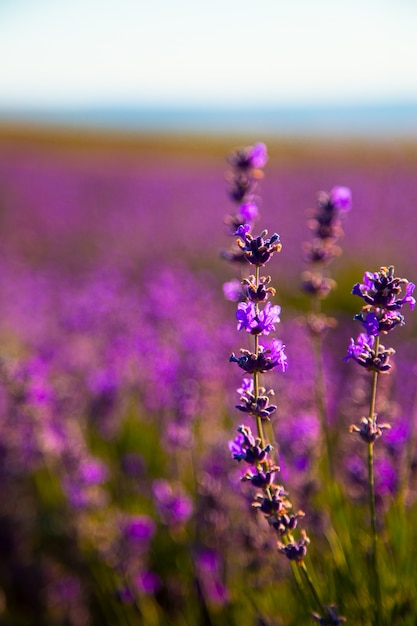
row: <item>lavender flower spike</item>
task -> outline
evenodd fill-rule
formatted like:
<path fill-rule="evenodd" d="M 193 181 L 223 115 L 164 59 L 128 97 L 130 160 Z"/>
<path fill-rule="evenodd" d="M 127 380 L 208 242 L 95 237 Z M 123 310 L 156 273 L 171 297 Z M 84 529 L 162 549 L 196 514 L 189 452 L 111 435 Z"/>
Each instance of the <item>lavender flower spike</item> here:
<path fill-rule="evenodd" d="M 365 272 L 362 284 L 357 282 L 352 289 L 352 294 L 362 297 L 367 305 L 380 308 L 391 311 L 401 309 L 404 304 L 408 303 L 411 309 L 414 309 L 416 302 L 415 298 L 411 295 L 414 291 L 415 285 L 406 279 L 398 278 L 394 276 L 394 266 L 387 268 L 382 266 L 378 272 Z M 402 287 L 405 287 L 405 295 L 400 298 Z"/>

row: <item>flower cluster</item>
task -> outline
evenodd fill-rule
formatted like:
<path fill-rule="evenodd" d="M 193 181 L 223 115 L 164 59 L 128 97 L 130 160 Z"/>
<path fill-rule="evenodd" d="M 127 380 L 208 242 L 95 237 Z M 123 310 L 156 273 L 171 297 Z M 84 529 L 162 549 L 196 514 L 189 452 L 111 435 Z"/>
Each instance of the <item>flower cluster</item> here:
<path fill-rule="evenodd" d="M 410 308 L 414 309 L 416 301 L 412 295 L 415 285 L 406 279 L 395 277 L 394 272 L 394 266 L 387 267 L 381 267 L 377 273 L 365 272 L 363 283 L 355 283 L 351 293 L 361 297 L 365 303 L 360 312 L 353 319 L 360 321 L 366 332 L 360 334 L 356 342 L 352 337 L 346 358 L 347 361 L 351 358 L 366 369 L 379 373 L 387 372 L 391 369 L 390 358 L 395 352 L 392 348 L 386 349 L 379 341 L 380 334 L 386 334 L 391 331 L 397 326 L 405 324 L 404 316 L 399 312 L 405 304 L 409 304 Z M 401 293 L 405 287 L 405 294 Z"/>
<path fill-rule="evenodd" d="M 387 348 L 380 343 L 380 336 L 388 333 L 398 326 L 405 324 L 404 316 L 399 312 L 406 303 L 414 310 L 416 300 L 412 295 L 415 285 L 406 279 L 395 277 L 394 272 L 394 267 L 382 267 L 376 272 L 365 272 L 363 283 L 356 283 L 352 290 L 352 294 L 361 297 L 365 303 L 359 313 L 354 316 L 355 320 L 360 321 L 366 332 L 361 333 L 356 341 L 351 337 L 345 361 L 351 359 L 374 374 L 388 373 L 391 368 L 390 358 L 396 351 L 391 348 Z M 360 426 L 352 425 L 349 431 L 357 433 L 367 444 L 372 444 L 381 436 L 384 429 L 391 428 L 388 424 L 378 425 L 377 418 L 372 407 L 369 417 L 362 418 Z"/>
<path fill-rule="evenodd" d="M 234 231 L 237 241 L 237 245 L 246 261 L 255 268 L 255 273 L 242 280 L 239 286 L 229 283 L 225 291 L 225 295 L 234 294 L 239 301 L 236 314 L 237 328 L 253 336 L 253 351 L 241 348 L 241 357 L 231 354 L 230 361 L 236 363 L 247 374 L 251 374 L 253 378 L 244 378 L 241 386 L 238 390 L 240 401 L 236 408 L 247 415 L 253 417 L 256 423 L 257 436 L 253 435 L 250 425 L 239 425 L 236 439 L 228 443 L 234 460 L 245 463 L 249 466 L 241 478 L 242 482 L 249 483 L 260 491 L 254 498 L 253 507 L 260 510 L 279 538 L 277 542 L 278 551 L 301 565 L 306 554 L 309 539 L 304 531 L 298 543 L 291 537 L 299 520 L 304 514 L 300 511 L 294 514 L 292 505 L 284 488 L 275 482 L 275 478 L 280 469 L 271 456 L 274 447 L 265 440 L 263 423 L 271 419 L 278 406 L 269 402 L 274 392 L 260 385 L 259 375 L 277 368 L 284 372 L 287 367 L 287 359 L 282 341 L 275 338 L 267 345 L 262 338 L 276 331 L 276 326 L 280 321 L 281 307 L 270 302 L 269 298 L 275 296 L 275 289 L 270 286 L 271 276 L 261 276 L 260 271 L 281 248 L 280 238 L 276 233 L 269 237 L 266 229 L 258 236 L 252 236 L 250 222 L 242 219 Z M 238 151 L 228 159 L 235 169 L 232 190 L 233 199 L 241 201 L 254 191 L 247 172 L 252 173 L 254 166 L 264 164 L 267 155 L 262 143 L 252 147 Z M 241 195 L 242 188 L 246 193 Z"/>
<path fill-rule="evenodd" d="M 245 237 L 253 225 L 259 214 L 257 190 L 258 182 L 263 176 L 262 170 L 268 159 L 266 146 L 261 142 L 235 151 L 228 157 L 228 162 L 231 168 L 226 175 L 229 186 L 229 195 L 231 199 L 237 206 L 237 212 L 226 217 L 225 221 L 231 234 Z M 244 262 L 244 252 L 235 244 L 229 251 L 222 253 L 226 260 Z"/>
<path fill-rule="evenodd" d="M 304 257 L 310 268 L 302 273 L 302 289 L 313 298 L 321 300 L 327 297 L 336 284 L 332 278 L 325 274 L 325 269 L 329 266 L 336 256 L 340 255 L 341 250 L 336 241 L 344 234 L 341 225 L 344 214 L 350 210 L 352 205 L 352 196 L 349 187 L 336 186 L 329 192 L 319 192 L 316 207 L 309 215 L 309 225 L 313 233 L 312 241 L 304 243 Z M 329 327 L 333 325 L 333 321 L 316 313 L 316 315 L 310 315 L 306 321 L 312 334 L 319 334 Z"/>

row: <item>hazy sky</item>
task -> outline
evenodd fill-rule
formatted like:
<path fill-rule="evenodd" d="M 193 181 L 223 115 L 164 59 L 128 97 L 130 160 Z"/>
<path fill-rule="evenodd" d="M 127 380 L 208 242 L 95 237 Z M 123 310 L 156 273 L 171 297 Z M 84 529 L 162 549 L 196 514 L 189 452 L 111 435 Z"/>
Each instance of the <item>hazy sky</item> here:
<path fill-rule="evenodd" d="M 361 101 L 417 99 L 417 0 L 182 0 L 0 0 L 0 105 L 112 103 L 260 104 L 329 101 Z"/>

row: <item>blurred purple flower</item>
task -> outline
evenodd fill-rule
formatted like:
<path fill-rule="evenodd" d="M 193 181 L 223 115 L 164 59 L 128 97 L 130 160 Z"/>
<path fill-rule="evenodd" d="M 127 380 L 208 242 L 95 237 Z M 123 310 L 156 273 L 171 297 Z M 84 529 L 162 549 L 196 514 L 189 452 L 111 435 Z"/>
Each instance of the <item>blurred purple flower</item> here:
<path fill-rule="evenodd" d="M 136 575 L 134 581 L 135 586 L 138 591 L 145 594 L 150 595 L 156 593 L 160 589 L 161 585 L 161 581 L 158 575 L 151 571 L 145 570 Z"/>
<path fill-rule="evenodd" d="M 241 170 L 243 171 L 252 169 L 263 168 L 266 164 L 268 157 L 266 144 L 259 142 L 251 146 L 244 148 L 235 150 L 228 158 L 229 163 L 237 170 Z"/>
<path fill-rule="evenodd" d="M 352 194 L 350 188 L 342 186 L 336 186 L 331 189 L 330 194 L 330 201 L 334 208 L 338 209 L 340 211 L 345 212 L 349 211 L 352 207 Z"/>
<path fill-rule="evenodd" d="M 182 491 L 179 487 L 174 491 L 169 482 L 163 479 L 158 479 L 153 482 L 152 489 L 157 507 L 160 514 L 165 523 L 175 525 L 184 523 L 188 520 L 192 513 L 193 507 L 191 499 L 186 495 Z"/>
<path fill-rule="evenodd" d="M 246 223 L 255 220 L 259 213 L 258 205 L 253 201 L 251 201 L 240 205 L 239 213 Z"/>
<path fill-rule="evenodd" d="M 226 299 L 232 301 L 237 301 L 241 300 L 244 296 L 243 286 L 239 280 L 234 279 L 223 284 L 223 292 Z"/>
<path fill-rule="evenodd" d="M 148 515 L 136 515 L 124 520 L 122 524 L 123 535 L 129 540 L 136 543 L 148 545 L 154 534 L 155 534 L 156 528 L 155 522 Z"/>
<path fill-rule="evenodd" d="M 196 566 L 202 589 L 206 600 L 210 603 L 218 605 L 223 605 L 229 601 L 229 592 L 221 579 L 222 569 L 222 564 L 219 554 L 213 550 L 205 550 L 196 555 Z"/>
<path fill-rule="evenodd" d="M 108 479 L 109 473 L 108 467 L 101 461 L 96 459 L 90 459 L 83 462 L 80 467 L 80 477 L 83 482 L 88 485 L 102 484 L 104 482 Z"/>

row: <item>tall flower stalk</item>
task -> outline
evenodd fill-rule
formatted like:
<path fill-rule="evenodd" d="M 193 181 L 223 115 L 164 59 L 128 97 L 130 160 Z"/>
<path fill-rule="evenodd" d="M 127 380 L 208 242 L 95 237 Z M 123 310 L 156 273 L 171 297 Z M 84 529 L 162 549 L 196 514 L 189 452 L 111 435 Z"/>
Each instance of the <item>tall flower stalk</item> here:
<path fill-rule="evenodd" d="M 296 580 L 300 585 L 304 581 L 311 596 L 312 603 L 320 612 L 311 614 L 322 625 L 336 625 L 346 621 L 337 615 L 337 608 L 333 605 L 329 607 L 323 605 L 304 561 L 310 540 L 303 528 L 297 541 L 294 536 L 299 520 L 305 516 L 302 510 L 295 512 L 284 486 L 274 482 L 280 469 L 271 456 L 273 445 L 265 435 L 265 425 L 269 423 L 278 406 L 270 402 L 275 392 L 261 385 L 261 375 L 274 370 L 287 371 L 287 361 L 285 347 L 280 339 L 264 340 L 268 336 L 276 331 L 276 325 L 280 322 L 281 306 L 271 304 L 270 298 L 275 295 L 275 289 L 269 285 L 272 277 L 261 275 L 261 271 L 269 262 L 274 254 L 280 252 L 282 247 L 279 235 L 275 233 L 269 237 L 266 229 L 256 236 L 251 233 L 252 224 L 240 209 L 241 220 L 230 219 L 229 223 L 235 223 L 236 250 L 239 254 L 229 255 L 230 260 L 240 259 L 248 263 L 255 271 L 231 289 L 230 282 L 225 290 L 226 295 L 233 294 L 233 299 L 239 300 L 236 313 L 237 329 L 248 333 L 252 338 L 252 349 L 241 348 L 239 357 L 232 353 L 230 359 L 246 374 L 239 389 L 240 401 L 236 408 L 254 420 L 256 427 L 256 436 L 252 432 L 251 426 L 243 424 L 238 427 L 238 436 L 228 444 L 234 460 L 246 463 L 249 467 L 241 478 L 241 482 L 250 483 L 259 490 L 252 503 L 264 516 L 271 529 L 276 533 L 278 551 L 299 567 L 294 570 Z M 255 162 L 263 143 L 235 153 L 229 160 L 233 169 L 229 176 L 233 199 L 237 199 L 235 190 L 241 188 L 243 179 L 245 189 L 254 189 L 249 181 L 260 177 L 256 173 Z M 239 194 L 240 201 L 247 203 L 247 196 Z M 266 158 L 263 146 L 262 152 Z"/>
<path fill-rule="evenodd" d="M 371 563 L 373 578 L 373 592 L 375 599 L 375 626 L 381 625 L 383 619 L 382 600 L 378 563 L 378 538 L 375 493 L 374 460 L 374 447 L 376 442 L 390 425 L 378 422 L 377 407 L 377 385 L 379 375 L 389 373 L 391 369 L 390 357 L 396 352 L 391 348 L 387 348 L 380 343 L 380 336 L 389 334 L 395 327 L 405 325 L 404 316 L 400 311 L 406 303 L 414 310 L 416 301 L 412 295 L 415 285 L 406 279 L 394 277 L 394 266 L 380 268 L 378 272 L 366 272 L 362 283 L 356 283 L 351 293 L 362 298 L 364 302 L 363 309 L 353 318 L 361 322 L 365 332 L 360 334 L 356 342 L 351 339 L 346 360 L 352 359 L 372 373 L 369 413 L 367 417 L 363 417 L 359 425 L 351 425 L 350 431 L 357 434 L 367 445 L 368 487 L 372 547 L 371 556 Z"/>
<path fill-rule="evenodd" d="M 341 225 L 344 214 L 350 210 L 352 205 L 352 194 L 348 187 L 336 186 L 329 192 L 319 192 L 315 208 L 309 215 L 309 225 L 313 235 L 312 240 L 304 244 L 304 256 L 309 268 L 302 274 L 302 288 L 310 297 L 310 311 L 306 318 L 306 324 L 310 334 L 315 367 L 314 383 L 316 407 L 321 427 L 322 440 L 325 445 L 325 455 L 320 456 L 327 461 L 329 467 L 328 476 L 332 475 L 332 446 L 329 435 L 326 402 L 326 394 L 323 361 L 323 336 L 328 329 L 334 327 L 336 322 L 333 318 L 326 316 L 322 311 L 321 303 L 337 285 L 328 272 L 328 268 L 335 258 L 341 254 L 341 248 L 336 244 L 343 234 Z"/>

